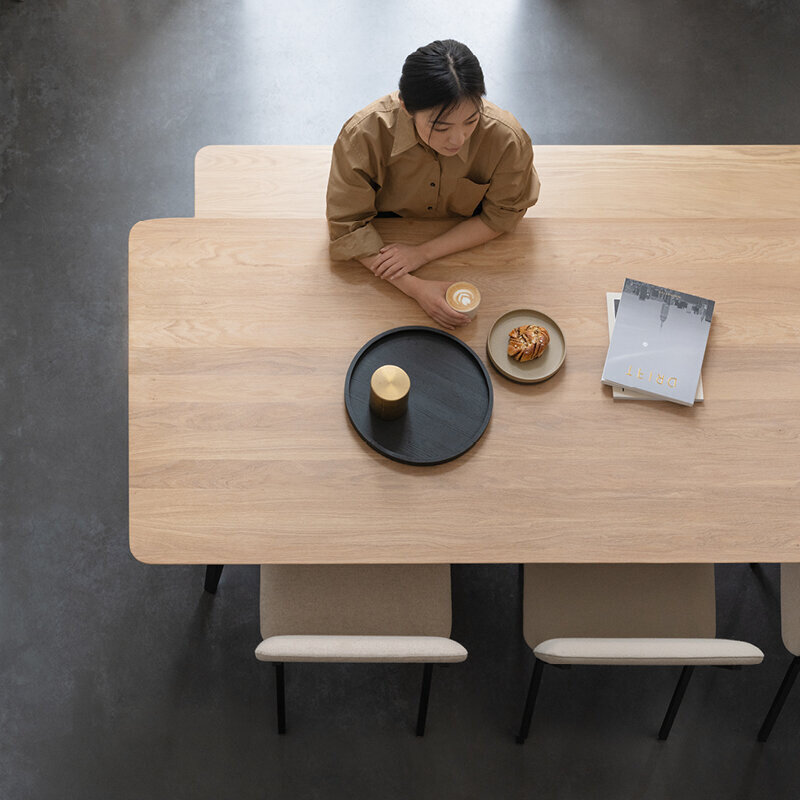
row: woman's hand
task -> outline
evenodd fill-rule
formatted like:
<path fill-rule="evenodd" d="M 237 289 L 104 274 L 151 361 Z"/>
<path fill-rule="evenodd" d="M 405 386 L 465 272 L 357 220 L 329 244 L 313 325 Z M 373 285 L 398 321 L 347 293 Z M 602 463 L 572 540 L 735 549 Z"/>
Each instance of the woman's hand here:
<path fill-rule="evenodd" d="M 411 272 L 424 265 L 427 261 L 420 247 L 399 243 L 394 243 L 382 247 L 372 264 L 370 268 L 376 276 L 386 280 L 390 280 Z"/>
<path fill-rule="evenodd" d="M 418 303 L 423 310 L 436 322 L 443 327 L 449 330 L 469 324 L 471 321 L 470 317 L 456 311 L 449 306 L 445 299 L 445 293 L 451 282 L 447 282 L 413 279 L 415 283 L 410 294 Z"/>

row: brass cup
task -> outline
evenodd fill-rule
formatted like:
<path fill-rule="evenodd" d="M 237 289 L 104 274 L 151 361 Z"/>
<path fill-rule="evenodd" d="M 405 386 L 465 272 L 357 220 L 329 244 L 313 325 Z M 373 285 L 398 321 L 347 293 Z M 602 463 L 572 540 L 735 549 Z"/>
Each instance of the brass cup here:
<path fill-rule="evenodd" d="M 369 406 L 372 412 L 382 419 L 387 420 L 393 420 L 406 413 L 408 404 L 408 396 L 410 388 L 410 378 L 404 370 L 394 365 L 384 365 L 376 370 L 371 377 Z"/>

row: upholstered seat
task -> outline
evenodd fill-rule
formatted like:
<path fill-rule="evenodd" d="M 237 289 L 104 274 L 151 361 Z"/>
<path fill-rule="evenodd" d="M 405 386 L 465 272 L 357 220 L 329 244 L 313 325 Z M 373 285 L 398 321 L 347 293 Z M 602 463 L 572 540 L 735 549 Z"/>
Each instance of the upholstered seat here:
<path fill-rule="evenodd" d="M 262 661 L 341 662 L 359 662 L 454 663 L 466 660 L 467 652 L 463 646 L 449 638 L 428 636 L 387 636 L 281 635 L 267 638 L 256 649 L 256 657 Z"/>
<path fill-rule="evenodd" d="M 748 665 L 761 663 L 764 655 L 760 649 L 746 642 L 721 639 L 653 638 L 627 638 L 573 638 L 551 639 L 541 643 L 534 650 L 535 657 L 549 664 L 624 665 Z"/>

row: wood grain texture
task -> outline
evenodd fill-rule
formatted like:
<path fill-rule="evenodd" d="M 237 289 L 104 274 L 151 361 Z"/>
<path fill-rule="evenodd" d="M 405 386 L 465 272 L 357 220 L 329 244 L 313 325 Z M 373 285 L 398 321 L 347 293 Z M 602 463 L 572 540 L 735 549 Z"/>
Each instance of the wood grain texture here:
<path fill-rule="evenodd" d="M 796 220 L 647 220 L 525 219 L 515 233 L 423 268 L 422 276 L 475 282 L 483 295 L 476 321 L 457 334 L 488 363 L 484 342 L 494 319 L 513 306 L 531 305 L 560 322 L 568 354 L 563 369 L 547 383 L 525 386 L 508 382 L 489 367 L 495 390 L 493 419 L 479 444 L 458 460 L 434 467 L 414 467 L 391 462 L 368 447 L 350 426 L 343 404 L 344 377 L 354 353 L 376 333 L 397 326 L 430 323 L 415 303 L 356 264 L 330 263 L 324 220 L 163 220 L 138 223 L 130 236 L 130 537 L 135 557 L 153 563 L 584 562 L 800 561 L 800 371 L 800 226 Z M 717 302 L 703 372 L 706 401 L 691 408 L 664 403 L 615 402 L 599 380 L 608 343 L 605 292 L 619 289 L 627 276 L 714 298 Z M 420 241 L 451 224 L 380 219 L 379 227 L 386 240 Z"/>
<path fill-rule="evenodd" d="M 542 184 L 540 200 L 527 214 L 532 217 L 603 218 L 800 218 L 800 146 L 723 146 L 535 145 L 535 162 Z M 195 216 L 209 218 L 247 217 L 302 218 L 325 217 L 325 194 L 330 163 L 331 146 L 264 146 L 209 146 L 198 151 L 195 164 Z"/>
<path fill-rule="evenodd" d="M 195 216 L 211 218 L 244 217 L 302 218 L 309 217 L 325 218 L 325 197 L 332 150 L 331 145 L 311 146 L 280 145 L 258 146 L 205 146 L 195 156 Z"/>

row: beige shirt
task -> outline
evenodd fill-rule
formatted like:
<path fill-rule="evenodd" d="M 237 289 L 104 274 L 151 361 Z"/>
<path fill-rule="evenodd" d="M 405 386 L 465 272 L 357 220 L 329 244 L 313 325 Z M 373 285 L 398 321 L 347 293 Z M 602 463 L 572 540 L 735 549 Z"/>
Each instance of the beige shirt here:
<path fill-rule="evenodd" d="M 372 103 L 346 122 L 334 146 L 327 192 L 327 216 L 331 241 L 330 254 L 336 261 L 360 258 L 377 253 L 384 243 L 371 222 L 378 212 L 393 212 L 401 216 L 428 219 L 471 217 L 480 205 L 480 219 L 495 232 L 508 232 L 514 228 L 527 209 L 537 202 L 540 184 L 533 162 L 531 139 L 511 114 L 484 100 L 479 122 L 468 140 L 457 154 L 449 157 L 438 154 L 419 138 L 412 117 L 403 110 L 396 91 Z"/>

